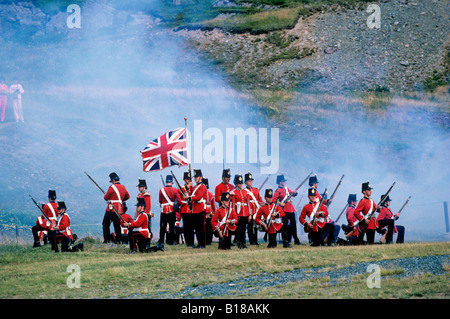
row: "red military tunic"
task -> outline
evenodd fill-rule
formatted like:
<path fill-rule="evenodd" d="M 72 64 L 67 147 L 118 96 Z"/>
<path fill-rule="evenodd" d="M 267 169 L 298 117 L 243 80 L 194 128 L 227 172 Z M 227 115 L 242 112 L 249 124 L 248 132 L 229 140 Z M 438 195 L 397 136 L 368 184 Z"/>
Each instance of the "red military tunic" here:
<path fill-rule="evenodd" d="M 123 207 L 122 203 L 130 198 L 130 196 L 128 192 L 125 187 L 121 184 L 119 183 L 115 183 L 110 186 L 104 196 L 104 200 L 107 201 L 111 201 L 111 202 L 119 213 L 123 213 Z M 114 211 L 113 207 L 108 203 L 106 210 L 107 211 Z"/>
<path fill-rule="evenodd" d="M 147 191 L 146 191 L 139 193 L 137 196 L 137 198 L 144 198 L 144 201 L 146 205 L 145 207 L 145 211 L 144 212 L 151 217 L 150 215 L 151 213 L 151 196 L 149 192 Z"/>
<path fill-rule="evenodd" d="M 71 239 L 72 241 L 73 239 L 73 234 L 70 228 L 70 219 L 67 213 L 65 211 L 60 217 L 57 225 L 58 229 L 58 232 Z"/>
<path fill-rule="evenodd" d="M 268 226 L 268 232 L 269 234 L 273 234 L 281 230 L 282 226 L 283 226 L 282 219 L 285 215 L 284 211 L 282 209 L 278 204 L 275 210 L 276 216 L 272 218 L 272 221 L 270 225 L 266 225 Z M 256 224 L 261 225 L 263 219 L 266 224 L 267 224 L 268 217 L 275 204 L 274 203 L 270 204 L 270 205 L 266 203 L 257 211 L 255 219 Z"/>
<path fill-rule="evenodd" d="M 226 184 L 222 182 L 223 183 L 218 184 L 215 189 L 215 201 L 216 203 L 220 203 L 221 196 L 223 192 L 230 192 L 236 188 L 234 186 L 230 184 Z"/>
<path fill-rule="evenodd" d="M 212 218 L 211 223 L 213 230 L 217 230 L 220 229 L 223 233 L 224 231 L 223 236 L 228 236 L 229 234 L 228 230 L 234 231 L 237 227 L 236 224 L 238 220 L 238 217 L 234 209 L 231 209 L 230 215 L 228 216 L 228 220 L 234 222 L 234 224 L 229 224 L 228 223 L 227 228 L 224 233 L 225 225 L 225 218 L 228 212 L 229 208 L 226 208 L 222 206 L 220 206 L 215 212 Z"/>
<path fill-rule="evenodd" d="M 192 202 L 192 214 L 196 214 L 207 211 L 206 210 L 206 205 L 207 189 L 205 185 L 206 184 L 200 183 L 196 185 L 193 188 L 191 196 Z"/>
<path fill-rule="evenodd" d="M 216 210 L 215 197 L 213 193 L 209 191 L 207 191 L 206 204 L 206 218 L 212 218 Z"/>
<path fill-rule="evenodd" d="M 145 213 L 140 213 L 136 220 L 137 221 L 132 221 L 130 225 L 128 226 L 130 230 L 138 231 L 140 234 L 146 238 L 150 238 L 150 233 L 148 227 L 148 215 Z"/>
<path fill-rule="evenodd" d="M 306 226 L 305 223 L 307 223 L 306 218 L 307 216 L 310 220 L 311 223 L 314 217 L 315 216 L 312 216 L 314 209 L 320 202 L 311 202 L 304 206 L 299 217 L 299 221 L 302 225 Z M 313 226 L 313 231 L 316 232 L 318 231 L 318 227 L 322 228 L 326 223 L 326 220 L 328 215 L 328 211 L 325 205 L 322 204 L 318 209 L 317 211 L 321 212 L 320 216 L 316 218 L 316 222 Z"/>
<path fill-rule="evenodd" d="M 238 189 L 236 188 L 229 193 L 232 195 L 232 206 L 236 212 L 239 218 L 240 217 L 248 217 L 250 213 L 249 214 L 248 197 L 248 192 L 244 189 Z"/>
<path fill-rule="evenodd" d="M 57 225 L 58 208 L 58 204 L 54 202 L 51 202 L 44 205 L 43 210 L 45 216 L 41 215 L 41 216 L 37 218 L 36 224 L 46 229 L 51 229 L 50 224 L 46 218 L 44 217 L 47 216 L 55 227 L 56 223 Z"/>
<path fill-rule="evenodd" d="M 128 214 L 125 213 L 121 215 L 123 220 L 127 223 L 131 223 L 133 220 L 133 218 Z M 124 226 L 122 221 L 120 221 L 121 229 L 121 234 L 124 235 L 128 235 L 128 227 L 126 227 Z"/>
<path fill-rule="evenodd" d="M 188 187 L 185 185 L 183 186 L 181 186 L 181 188 L 183 191 L 183 192 L 178 189 L 178 193 L 181 199 L 179 212 L 181 213 L 179 214 L 191 214 L 191 211 L 189 207 L 188 203 L 184 198 L 184 193 L 188 196 L 190 196 L 192 193 L 192 187 Z"/>
<path fill-rule="evenodd" d="M 179 191 L 173 187 L 169 186 L 168 186 L 161 188 L 159 192 L 159 202 L 161 206 L 162 210 L 161 213 L 165 213 L 164 214 L 173 212 L 173 207 L 176 200 L 179 205 L 182 201 L 182 198 Z"/>
<path fill-rule="evenodd" d="M 248 201 L 249 213 L 252 214 L 253 218 L 255 218 L 257 212 L 261 206 L 264 201 L 263 200 L 260 195 L 258 188 L 252 187 L 246 187 L 245 190 L 247 191 L 248 195 Z"/>
<path fill-rule="evenodd" d="M 375 209 L 376 205 L 376 204 L 372 199 L 364 197 L 364 198 L 360 200 L 357 206 L 354 211 L 354 215 L 360 222 L 374 209 Z M 367 227 L 367 229 L 375 230 L 376 228 L 376 218 L 372 217 Z M 361 223 L 359 224 L 362 225 Z"/>
<path fill-rule="evenodd" d="M 348 226 L 352 227 L 353 226 L 357 224 L 358 220 L 354 215 L 355 207 L 349 206 L 346 211 L 346 217 L 348 222 Z M 358 226 L 354 232 L 353 231 L 353 236 L 358 236 L 359 234 L 359 228 Z"/>
<path fill-rule="evenodd" d="M 277 200 L 278 199 L 280 203 L 282 201 L 290 195 L 288 194 L 294 193 L 289 188 L 285 186 L 286 187 L 278 187 L 278 188 L 274 193 L 272 201 L 274 204 Z M 294 212 L 296 211 L 293 205 L 291 200 L 290 200 L 284 204 L 283 211 L 286 212 Z"/>

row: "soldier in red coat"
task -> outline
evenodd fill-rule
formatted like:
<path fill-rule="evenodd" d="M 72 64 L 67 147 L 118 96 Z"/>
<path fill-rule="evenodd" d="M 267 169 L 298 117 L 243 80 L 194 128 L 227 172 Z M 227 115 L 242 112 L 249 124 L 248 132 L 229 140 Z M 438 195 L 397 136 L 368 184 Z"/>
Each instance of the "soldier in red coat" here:
<path fill-rule="evenodd" d="M 242 175 L 235 175 L 234 181 L 235 187 L 230 193 L 232 197 L 232 208 L 236 211 L 238 218 L 238 223 L 236 233 L 236 237 L 239 249 L 247 248 L 246 243 L 246 232 L 247 226 L 251 217 L 249 212 L 249 208 L 248 204 L 249 200 L 248 192 L 243 188 L 243 180 Z"/>
<path fill-rule="evenodd" d="M 55 252 L 59 252 L 58 243 L 61 243 L 61 251 L 66 252 L 71 251 L 69 248 L 70 243 L 74 242 L 74 235 L 70 227 L 70 219 L 66 211 L 66 207 L 65 202 L 59 201 L 57 207 L 59 215 L 59 219 L 57 224 L 54 228 L 54 232 L 49 235 L 49 240 L 52 248 Z"/>
<path fill-rule="evenodd" d="M 281 231 L 283 224 L 282 219 L 284 216 L 284 212 L 280 206 L 273 207 L 277 204 L 273 202 L 273 194 L 274 194 L 272 189 L 266 189 L 265 194 L 265 204 L 261 206 L 257 212 L 255 219 L 256 224 L 261 226 L 262 230 L 268 234 L 269 242 L 267 248 L 273 248 L 277 247 L 276 234 Z"/>
<path fill-rule="evenodd" d="M 219 238 L 219 249 L 230 249 L 231 245 L 231 237 L 232 233 L 236 230 L 236 225 L 238 220 L 238 216 L 232 207 L 230 202 L 231 200 L 231 196 L 229 192 L 225 192 L 221 195 L 220 202 L 220 206 L 215 212 L 212 218 L 211 223 L 212 228 L 214 231 L 214 235 Z"/>
<path fill-rule="evenodd" d="M 130 198 L 129 194 L 125 187 L 120 183 L 120 179 L 118 175 L 114 172 L 109 175 L 111 185 L 108 189 L 104 196 L 104 200 L 108 202 L 102 224 L 103 230 L 104 243 L 108 243 L 111 241 L 110 230 L 110 225 L 113 221 L 114 229 L 116 234 L 120 234 L 121 230 L 120 225 L 120 219 L 118 215 L 123 213 L 123 202 Z"/>
<path fill-rule="evenodd" d="M 138 185 L 137 185 L 139 192 L 137 196 L 137 198 L 144 198 L 145 204 L 146 202 L 145 212 L 149 217 L 149 218 L 153 217 L 151 215 L 151 196 L 147 189 L 147 187 L 146 180 L 142 179 L 138 179 Z M 136 215 L 135 218 L 137 217 Z"/>
<path fill-rule="evenodd" d="M 377 218 L 378 228 L 387 230 L 386 239 L 386 243 L 389 244 L 393 242 L 393 235 L 398 232 L 396 243 L 404 243 L 404 233 L 405 231 L 404 226 L 395 225 L 395 221 L 399 219 L 399 213 L 395 214 L 392 211 L 390 207 L 390 202 L 392 201 L 389 196 L 387 198 L 382 205 L 379 213 Z M 383 199 L 384 195 L 382 195 L 381 200 Z"/>
<path fill-rule="evenodd" d="M 222 193 L 227 192 L 231 192 L 234 188 L 234 186 L 230 184 L 231 175 L 230 168 L 226 169 L 224 169 L 222 175 L 222 182 L 216 186 L 215 191 L 215 200 L 217 204 L 219 204 Z"/>
<path fill-rule="evenodd" d="M 259 209 L 264 201 L 261 197 L 258 188 L 253 187 L 253 179 L 252 175 L 249 171 L 246 175 L 245 173 L 244 181 L 246 186 L 245 189 L 248 193 L 248 197 L 249 217 L 250 217 L 248 226 L 247 230 L 249 238 L 250 245 L 258 245 L 257 234 L 257 226 L 255 222 L 256 214 Z"/>
<path fill-rule="evenodd" d="M 357 203 L 357 194 L 349 194 L 348 199 L 348 207 L 346 211 L 347 226 L 346 224 L 342 224 L 342 228 L 346 234 L 351 233 L 349 232 L 353 231 L 352 235 L 348 238 L 349 243 L 352 244 L 358 244 L 361 242 L 359 234 L 358 220 L 355 216 L 354 213 Z"/>
<path fill-rule="evenodd" d="M 136 212 L 138 216 L 136 220 L 129 222 L 125 222 L 123 225 L 129 229 L 129 237 L 130 253 L 136 253 L 136 245 L 140 251 L 139 252 L 143 253 L 145 249 L 149 247 L 151 237 L 150 232 L 148 228 L 148 216 L 145 212 L 145 200 L 139 197 L 136 206 Z"/>
<path fill-rule="evenodd" d="M 194 177 L 196 185 L 193 188 L 190 198 L 192 205 L 192 224 L 197 240 L 197 246 L 193 246 L 193 248 L 199 248 L 203 249 L 206 245 L 205 222 L 206 202 L 207 194 L 207 190 L 206 186 L 202 182 L 203 177 L 202 173 L 200 169 L 194 169 Z"/>
<path fill-rule="evenodd" d="M 370 197 L 372 193 L 372 188 L 369 181 L 362 184 L 362 192 L 364 196 L 359 202 L 357 206 L 354 211 L 354 215 L 358 220 L 360 227 L 362 222 L 368 225 L 365 232 L 368 245 L 369 244 L 373 244 L 375 236 L 375 231 L 377 227 L 376 223 L 376 219 L 373 214 L 372 218 L 368 219 L 369 216 L 374 210 L 379 211 L 380 208 Z"/>
<path fill-rule="evenodd" d="M 191 175 L 189 171 L 183 173 L 183 178 L 185 185 L 181 186 L 181 190 L 178 190 L 181 201 L 179 210 L 183 223 L 183 231 L 186 244 L 187 247 L 193 247 L 194 243 L 194 232 L 192 222 L 192 204 L 190 196 L 191 196 L 193 189 L 193 185 Z"/>
<path fill-rule="evenodd" d="M 58 210 L 58 206 L 56 202 L 56 191 L 50 189 L 48 193 L 48 198 L 49 202 L 47 204 L 43 205 L 42 209 L 44 213 L 47 218 L 42 215 L 37 218 L 36 225 L 32 227 L 32 232 L 34 240 L 33 248 L 40 247 L 40 243 L 39 232 L 46 232 L 48 237 L 53 231 L 57 223 Z M 46 238 L 44 238 L 44 242 L 46 242 Z M 50 222 L 46 219 L 49 218 Z"/>
<path fill-rule="evenodd" d="M 215 195 L 211 192 L 209 190 L 209 181 L 207 178 L 203 178 L 203 182 L 205 185 L 207 189 L 206 203 L 205 220 L 205 227 L 206 245 L 211 245 L 213 237 L 213 230 L 211 224 L 211 220 L 213 215 L 214 215 L 216 208 L 215 199 Z"/>
<path fill-rule="evenodd" d="M 283 222 L 284 226 L 282 232 L 283 241 L 285 246 L 290 246 L 291 238 L 293 234 L 298 239 L 296 235 L 296 227 L 295 213 L 296 211 L 291 199 L 287 200 L 288 197 L 291 193 L 293 197 L 297 196 L 297 192 L 290 190 L 286 185 L 286 180 L 283 174 L 277 176 L 277 181 L 278 187 L 274 194 L 273 198 L 273 202 L 276 202 L 278 200 L 285 214 Z M 298 241 L 296 244 L 300 244 Z"/>
<path fill-rule="evenodd" d="M 173 245 L 175 241 L 175 231 L 176 213 L 174 209 L 175 203 L 181 203 L 181 198 L 178 190 L 172 187 L 173 183 L 173 175 L 167 175 L 165 182 L 165 187 L 161 188 L 159 192 L 159 202 L 161 207 L 160 224 L 160 230 L 159 243 L 162 244 L 166 239 L 166 244 Z M 165 233 L 168 226 L 168 234 Z"/>
<path fill-rule="evenodd" d="M 308 195 L 309 203 L 304 206 L 299 217 L 299 222 L 305 227 L 305 232 L 309 232 L 311 236 L 312 246 L 324 246 L 324 241 L 323 234 L 326 229 L 325 227 L 326 223 L 326 219 L 328 215 L 328 211 L 325 205 L 321 204 L 321 206 L 317 196 L 317 190 L 313 188 L 308 188 Z M 307 216 L 309 218 L 309 222 L 305 220 Z M 328 241 L 329 245 L 331 245 L 331 241 Z"/>

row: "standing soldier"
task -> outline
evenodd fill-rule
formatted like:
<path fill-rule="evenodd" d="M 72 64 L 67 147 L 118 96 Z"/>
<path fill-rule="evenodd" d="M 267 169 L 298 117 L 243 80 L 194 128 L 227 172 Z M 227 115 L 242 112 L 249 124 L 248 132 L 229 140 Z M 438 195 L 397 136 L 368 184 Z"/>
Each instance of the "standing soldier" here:
<path fill-rule="evenodd" d="M 211 223 L 211 221 L 216 209 L 215 199 L 215 195 L 211 192 L 209 190 L 209 181 L 207 178 L 203 178 L 203 182 L 205 185 L 207 189 L 206 203 L 205 220 L 206 245 L 211 245 L 213 237 L 213 229 Z"/>
<path fill-rule="evenodd" d="M 362 184 L 362 192 L 364 196 L 359 202 L 357 206 L 354 211 L 354 215 L 358 220 L 361 224 L 362 223 L 368 224 L 365 232 L 368 245 L 369 244 L 373 244 L 374 242 L 376 226 L 376 220 L 373 215 L 369 221 L 364 217 L 367 216 L 373 212 L 373 210 L 379 211 L 379 207 L 370 197 L 372 193 L 372 189 L 369 181 Z M 363 236 L 363 234 L 360 235 Z"/>
<path fill-rule="evenodd" d="M 5 113 L 7 102 L 7 95 L 9 92 L 8 86 L 4 83 L 4 79 L 0 79 L 0 114 L 1 112 L 0 118 L 2 123 L 4 121 Z"/>
<path fill-rule="evenodd" d="M 386 243 L 388 244 L 393 242 L 393 234 L 398 233 L 396 243 L 404 243 L 404 233 L 405 229 L 404 226 L 396 225 L 394 223 L 399 217 L 399 213 L 395 214 L 391 211 L 390 204 L 391 200 L 388 194 L 387 199 L 383 203 L 378 216 L 377 220 L 379 228 L 387 227 Z M 384 195 L 382 195 L 381 200 L 383 199 Z"/>
<path fill-rule="evenodd" d="M 226 192 L 221 194 L 220 202 L 220 206 L 215 212 L 212 218 L 211 223 L 215 236 L 219 238 L 219 243 L 218 248 L 226 250 L 231 248 L 231 238 L 232 232 L 236 231 L 236 224 L 238 220 L 238 217 L 232 206 L 230 205 L 231 197 L 230 193 Z"/>
<path fill-rule="evenodd" d="M 159 243 L 163 245 L 167 227 L 168 225 L 169 231 L 166 238 L 166 244 L 173 245 L 175 241 L 175 231 L 176 213 L 174 209 L 175 202 L 180 203 L 181 199 L 178 190 L 172 187 L 173 183 L 173 175 L 167 175 L 165 182 L 165 187 L 161 188 L 159 192 L 159 202 L 161 207 L 160 224 L 160 230 Z"/>
<path fill-rule="evenodd" d="M 289 247 L 290 245 L 291 237 L 296 231 L 297 225 L 296 227 L 295 213 L 296 211 L 291 199 L 287 200 L 287 199 L 291 193 L 293 197 L 297 196 L 297 192 L 290 190 L 286 185 L 286 180 L 283 174 L 277 176 L 277 181 L 278 187 L 273 196 L 272 202 L 276 202 L 278 199 L 282 210 L 283 208 L 284 216 L 283 223 L 284 225 L 282 233 L 283 241 L 283 245 Z"/>
<path fill-rule="evenodd" d="M 185 185 L 181 186 L 181 190 L 178 189 L 179 195 L 182 199 L 180 203 L 179 211 L 183 222 L 183 229 L 186 245 L 188 247 L 192 247 L 194 243 L 194 232 L 192 224 L 192 205 L 190 196 L 191 196 L 193 188 L 192 179 L 189 171 L 184 173 L 183 178 Z"/>
<path fill-rule="evenodd" d="M 137 198 L 136 211 L 138 218 L 134 221 L 124 223 L 124 226 L 129 228 L 129 237 L 130 253 L 136 253 L 136 244 L 140 253 L 144 252 L 144 249 L 149 246 L 150 238 L 150 232 L 148 228 L 148 216 L 145 212 L 145 206 L 146 206 L 144 198 Z"/>
<path fill-rule="evenodd" d="M 299 221 L 305 228 L 305 232 L 309 232 L 311 235 L 312 246 L 324 246 L 324 240 L 323 236 L 326 217 L 328 216 L 328 212 L 326 206 L 322 203 L 319 208 L 316 206 L 320 204 L 317 195 L 317 190 L 314 188 L 308 188 L 308 195 L 309 203 L 304 206 L 299 217 Z M 308 223 L 305 218 L 308 217 L 310 221 Z M 315 214 L 312 213 L 315 211 Z"/>
<path fill-rule="evenodd" d="M 58 208 L 58 204 L 54 201 L 56 201 L 56 191 L 50 189 L 48 192 L 48 197 L 49 203 L 43 205 L 43 211 L 45 215 L 52 222 L 50 222 L 42 215 L 37 218 L 36 225 L 32 227 L 32 232 L 34 240 L 33 248 L 40 247 L 40 241 L 39 237 L 38 232 L 43 231 L 47 231 L 49 237 L 51 233 L 54 232 L 54 228 L 57 224 Z"/>
<path fill-rule="evenodd" d="M 216 186 L 215 191 L 215 201 L 218 205 L 220 202 L 221 196 L 223 192 L 227 192 L 230 193 L 234 188 L 234 186 L 230 184 L 231 175 L 230 168 L 226 169 L 224 169 L 222 175 L 222 182 Z"/>
<path fill-rule="evenodd" d="M 206 186 L 202 182 L 203 177 L 200 169 L 194 169 L 194 177 L 196 184 L 192 191 L 191 197 L 192 207 L 192 224 L 195 231 L 196 236 L 197 240 L 197 246 L 192 246 L 195 248 L 205 248 L 206 244 L 205 223 L 206 202 L 207 194 L 207 190 Z"/>
<path fill-rule="evenodd" d="M 263 202 L 264 202 L 260 195 L 258 188 L 253 187 L 253 179 L 252 175 L 249 171 L 245 176 L 244 179 L 246 186 L 245 190 L 246 190 L 248 194 L 248 198 L 249 216 L 250 217 L 247 231 L 248 233 L 250 245 L 258 245 L 257 232 L 257 226 L 255 220 L 256 214 L 260 207 Z"/>
<path fill-rule="evenodd" d="M 266 189 L 265 194 L 265 204 L 261 206 L 257 213 L 255 218 L 255 222 L 262 227 L 263 231 L 267 232 L 269 241 L 267 248 L 273 248 L 277 247 L 276 236 L 277 232 L 281 231 L 283 225 L 282 220 L 284 216 L 284 212 L 280 206 L 273 207 L 277 204 L 273 202 L 273 189 Z M 269 219 L 271 220 L 269 225 Z"/>
<path fill-rule="evenodd" d="M 238 218 L 237 233 L 236 235 L 238 243 L 238 246 L 240 249 L 247 248 L 246 244 L 246 232 L 247 226 L 251 217 L 250 216 L 248 204 L 249 199 L 248 197 L 248 193 L 243 187 L 243 180 L 242 175 L 235 175 L 234 181 L 235 189 L 230 192 L 232 199 L 232 206 L 236 212 Z"/>
<path fill-rule="evenodd" d="M 145 207 L 145 212 L 151 219 L 151 196 L 149 192 L 147 191 L 147 187 L 146 180 L 142 179 L 138 179 L 138 185 L 137 185 L 139 192 L 137 196 L 137 198 L 143 198 L 145 202 L 146 206 Z M 137 218 L 137 215 L 134 217 Z"/>
<path fill-rule="evenodd" d="M 129 194 L 125 187 L 120 183 L 120 179 L 118 175 L 114 172 L 109 175 L 111 185 L 108 189 L 104 196 L 104 200 L 108 202 L 105 213 L 102 225 L 103 225 L 103 231 L 104 243 L 108 243 L 111 241 L 110 230 L 110 223 L 113 222 L 115 234 L 121 234 L 120 219 L 118 215 L 123 213 L 123 202 L 130 198 Z"/>
<path fill-rule="evenodd" d="M 66 206 L 64 201 L 58 201 L 57 208 L 58 209 L 59 219 L 57 224 L 54 228 L 55 231 L 49 235 L 49 239 L 51 246 L 52 250 L 59 253 L 58 244 L 61 241 L 61 251 L 66 252 L 70 251 L 69 248 L 70 243 L 74 241 L 74 236 L 71 230 L 70 225 L 70 219 L 66 211 Z"/>

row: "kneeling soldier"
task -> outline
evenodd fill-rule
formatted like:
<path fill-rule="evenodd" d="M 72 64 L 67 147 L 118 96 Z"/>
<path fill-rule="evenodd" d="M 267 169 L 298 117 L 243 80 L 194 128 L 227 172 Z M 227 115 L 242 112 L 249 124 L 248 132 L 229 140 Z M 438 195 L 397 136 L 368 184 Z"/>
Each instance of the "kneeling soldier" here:
<path fill-rule="evenodd" d="M 74 241 L 74 236 L 70 228 L 70 219 L 66 211 L 66 206 L 64 201 L 58 201 L 58 211 L 59 219 L 57 224 L 54 228 L 55 232 L 51 232 L 49 235 L 49 240 L 51 244 L 51 247 L 55 252 L 59 252 L 58 247 L 58 243 L 61 242 L 61 251 L 66 252 L 71 251 L 69 248 L 69 244 Z"/>
<path fill-rule="evenodd" d="M 214 231 L 214 235 L 219 238 L 219 249 L 230 249 L 231 243 L 231 234 L 235 231 L 237 227 L 238 217 L 234 209 L 230 205 L 231 195 L 227 192 L 223 192 L 220 199 L 221 205 L 215 212 L 211 220 L 211 224 Z"/>
<path fill-rule="evenodd" d="M 266 189 L 265 194 L 265 199 L 266 203 L 260 207 L 256 215 L 255 220 L 256 224 L 261 226 L 263 231 L 268 233 L 269 242 L 267 248 L 274 248 L 277 246 L 276 237 L 277 232 L 280 232 L 283 226 L 282 219 L 285 215 L 283 209 L 275 203 L 272 203 L 273 193 L 273 189 Z M 288 247 L 285 243 L 283 247 Z"/>
<path fill-rule="evenodd" d="M 137 198 L 136 211 L 137 217 L 136 221 L 126 222 L 122 225 L 129 228 L 129 237 L 130 253 L 136 253 L 136 243 L 140 252 L 144 252 L 144 249 L 149 245 L 150 237 L 150 233 L 148 227 L 148 216 L 145 212 L 145 206 L 146 206 L 144 198 Z"/>

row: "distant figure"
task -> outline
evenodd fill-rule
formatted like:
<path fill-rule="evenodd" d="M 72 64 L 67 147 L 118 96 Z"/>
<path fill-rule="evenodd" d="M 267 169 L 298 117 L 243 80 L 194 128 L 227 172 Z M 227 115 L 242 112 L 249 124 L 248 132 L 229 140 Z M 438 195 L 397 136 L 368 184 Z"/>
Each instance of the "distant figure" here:
<path fill-rule="evenodd" d="M 24 122 L 22 105 L 22 101 L 21 96 L 24 92 L 23 87 L 18 83 L 17 79 L 14 79 L 12 84 L 9 89 L 9 91 L 12 96 L 12 101 L 15 118 L 16 122 L 20 122 L 18 121 Z"/>
<path fill-rule="evenodd" d="M 9 93 L 8 86 L 4 83 L 4 79 L 0 79 L 0 113 L 1 111 L 0 119 L 2 123 L 4 121 L 5 113 L 7 102 L 7 94 Z"/>

